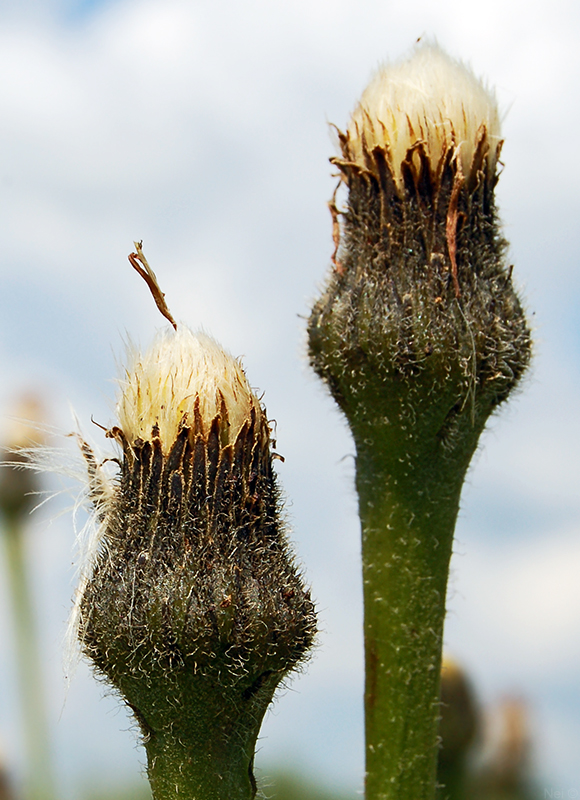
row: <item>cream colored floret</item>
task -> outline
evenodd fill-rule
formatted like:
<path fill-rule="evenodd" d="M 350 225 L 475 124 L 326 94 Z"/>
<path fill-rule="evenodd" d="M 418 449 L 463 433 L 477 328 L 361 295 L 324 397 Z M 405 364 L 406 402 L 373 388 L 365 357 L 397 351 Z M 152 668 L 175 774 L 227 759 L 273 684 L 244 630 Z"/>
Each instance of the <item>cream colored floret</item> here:
<path fill-rule="evenodd" d="M 427 153 L 434 168 L 450 146 L 460 147 L 461 164 L 464 175 L 468 176 L 474 152 L 482 127 L 486 129 L 490 146 L 489 158 L 491 168 L 495 167 L 497 145 L 500 141 L 500 121 L 496 98 L 475 76 L 469 67 L 450 57 L 435 44 L 426 44 L 418 47 L 411 58 L 381 68 L 364 91 L 360 103 L 352 115 L 348 128 L 350 150 L 356 161 L 364 166 L 363 143 L 368 151 L 378 144 L 389 151 L 391 166 L 397 181 L 401 180 L 401 164 L 411 146 L 420 140 L 425 143 Z"/>
<path fill-rule="evenodd" d="M 252 408 L 260 410 L 259 402 L 250 387 L 240 362 L 222 349 L 214 339 L 202 333 L 194 333 L 181 325 L 177 331 L 170 330 L 159 335 L 145 355 L 133 354 L 133 363 L 127 367 L 117 411 L 120 427 L 130 442 L 138 438 L 150 440 L 153 426 L 158 424 L 163 450 L 168 450 L 176 438 L 179 427 L 185 415 L 193 423 L 195 398 L 199 397 L 201 417 L 207 433 L 209 426 L 221 407 L 221 393 L 226 405 L 230 427 L 228 440 L 233 441 L 242 425 L 250 416 Z"/>

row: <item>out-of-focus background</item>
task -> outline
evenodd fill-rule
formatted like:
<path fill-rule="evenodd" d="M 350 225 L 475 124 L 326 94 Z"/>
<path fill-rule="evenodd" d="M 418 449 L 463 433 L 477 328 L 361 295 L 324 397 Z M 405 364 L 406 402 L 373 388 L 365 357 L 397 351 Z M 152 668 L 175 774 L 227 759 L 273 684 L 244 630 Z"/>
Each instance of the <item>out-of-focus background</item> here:
<path fill-rule="evenodd" d="M 532 771 L 544 797 L 580 797 L 580 423 L 579 247 L 580 9 L 572 0 L 439 0 L 278 0 L 1 0 L 0 16 L 0 412 L 10 415 L 22 393 L 41 395 L 47 422 L 66 434 L 78 428 L 106 452 L 105 438 L 90 418 L 106 426 L 114 421 L 115 378 L 128 336 L 145 347 L 162 323 L 144 284 L 126 262 L 134 239 L 140 239 L 177 319 L 213 333 L 234 355 L 242 355 L 251 384 L 263 391 L 269 413 L 277 422 L 278 450 L 287 460 L 277 468 L 285 490 L 292 535 L 319 605 L 321 633 L 316 654 L 306 671 L 281 693 L 262 730 L 257 761 L 260 776 L 291 770 L 329 790 L 353 796 L 362 788 L 363 754 L 361 597 L 358 523 L 353 482 L 353 447 L 342 419 L 306 365 L 303 318 L 329 264 L 332 247 L 328 201 L 336 184 L 327 158 L 334 153 L 328 122 L 343 126 L 375 66 L 405 54 L 419 37 L 433 37 L 495 87 L 503 111 L 505 143 L 498 199 L 517 280 L 525 295 L 536 338 L 535 364 L 519 395 L 492 420 L 465 486 L 452 568 L 446 646 L 467 671 L 482 706 L 494 707 L 507 695 L 525 704 L 532 743 Z M 82 662 L 66 682 L 62 665 L 63 639 L 75 580 L 70 500 L 61 496 L 32 515 L 27 535 L 60 797 L 64 800 L 135 785 L 145 762 L 124 709 L 95 682 Z M 17 783 L 24 770 L 5 565 L 0 563 L 0 750 Z"/>

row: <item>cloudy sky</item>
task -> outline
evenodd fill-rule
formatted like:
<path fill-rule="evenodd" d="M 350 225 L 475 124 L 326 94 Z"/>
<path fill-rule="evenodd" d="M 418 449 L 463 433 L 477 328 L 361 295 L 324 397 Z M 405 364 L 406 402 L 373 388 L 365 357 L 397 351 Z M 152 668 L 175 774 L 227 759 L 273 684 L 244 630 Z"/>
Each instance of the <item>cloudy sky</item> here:
<path fill-rule="evenodd" d="M 580 124 L 580 14 L 572 0 L 532 1 L 414 0 L 188 0 L 0 0 L 0 403 L 7 414 L 23 390 L 43 394 L 50 422 L 66 433 L 73 429 L 71 406 L 83 431 L 105 447 L 89 416 L 106 425 L 113 421 L 115 378 L 127 334 L 145 346 L 162 322 L 144 286 L 126 262 L 134 239 L 141 239 L 177 319 L 213 333 L 234 355 L 242 355 L 251 384 L 263 390 L 269 413 L 278 423 L 278 449 L 287 459 L 279 468 L 297 549 L 319 604 L 322 630 L 319 648 L 308 670 L 283 694 L 264 726 L 258 762 L 265 770 L 286 760 L 327 781 L 360 789 L 363 767 L 361 594 L 358 520 L 353 486 L 353 448 L 343 422 L 304 362 L 304 317 L 328 266 L 332 245 L 327 201 L 335 185 L 327 158 L 334 153 L 327 123 L 343 125 L 376 65 L 407 53 L 419 36 L 432 37 L 495 86 L 504 116 L 504 169 L 497 192 L 515 275 L 526 298 L 537 340 L 534 367 L 517 398 L 491 422 L 465 487 L 452 570 L 446 647 L 468 670 L 482 702 L 493 703 L 510 693 L 528 700 L 538 775 L 546 786 L 580 791 L 580 498 L 580 270 L 577 244 L 580 172 L 575 143 Z M 72 524 L 66 515 L 46 524 L 67 502 L 58 501 L 32 519 L 29 541 L 62 797 L 73 797 L 84 780 L 131 781 L 144 762 L 124 713 L 80 664 L 67 689 L 61 664 L 62 639 L 74 582 Z M 0 648 L 0 736 L 9 762 L 21 766 L 13 658 L 8 645 Z M 9 643 L 11 632 L 3 579 L 0 588 L 0 638 Z"/>

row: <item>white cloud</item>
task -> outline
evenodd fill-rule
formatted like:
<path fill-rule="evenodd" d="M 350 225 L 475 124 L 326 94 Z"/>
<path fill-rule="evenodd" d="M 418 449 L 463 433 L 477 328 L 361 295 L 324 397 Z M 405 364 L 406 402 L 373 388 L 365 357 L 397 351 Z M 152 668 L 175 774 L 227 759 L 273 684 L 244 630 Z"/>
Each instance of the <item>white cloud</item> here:
<path fill-rule="evenodd" d="M 503 669 L 514 680 L 523 675 L 526 682 L 556 681 L 576 672 L 580 654 L 580 523 L 566 531 L 546 531 L 529 539 L 478 541 L 475 536 L 469 536 L 469 544 L 457 545 L 459 553 L 453 562 L 451 613 L 448 629 L 450 644 L 471 651 L 481 665 L 479 670 L 492 669 L 499 659 Z"/>

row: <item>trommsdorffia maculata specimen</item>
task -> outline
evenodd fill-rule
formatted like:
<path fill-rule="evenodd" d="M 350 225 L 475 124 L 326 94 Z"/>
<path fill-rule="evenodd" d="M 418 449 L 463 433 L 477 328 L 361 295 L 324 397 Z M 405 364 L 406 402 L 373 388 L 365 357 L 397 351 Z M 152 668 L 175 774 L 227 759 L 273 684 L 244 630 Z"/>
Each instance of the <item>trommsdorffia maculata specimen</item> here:
<path fill-rule="evenodd" d="M 138 720 L 148 758 L 148 773 L 155 800 L 183 797 L 189 800 L 250 800 L 256 791 L 252 768 L 255 744 L 262 719 L 277 686 L 306 656 L 314 639 L 316 623 L 313 603 L 289 549 L 281 513 L 280 493 L 273 467 L 271 429 L 263 406 L 251 388 L 240 363 L 208 336 L 176 324 L 168 312 L 154 276 L 138 246 L 131 263 L 146 274 L 157 304 L 174 326 L 159 334 L 144 356 L 130 351 L 117 405 L 117 423 L 106 432 L 120 447 L 118 476 L 110 481 L 87 444 L 81 443 L 90 478 L 90 495 L 99 526 L 100 548 L 81 586 L 77 603 L 78 631 L 82 649 L 102 675 L 120 692 Z"/>
<path fill-rule="evenodd" d="M 409 58 L 380 69 L 365 90 L 344 132 L 338 131 L 340 154 L 331 159 L 347 192 L 346 208 L 340 210 L 335 196 L 331 203 L 335 249 L 327 282 L 312 310 L 308 327 L 310 362 L 348 419 L 356 446 L 356 478 L 363 537 L 363 574 L 365 603 L 367 800 L 431 800 L 435 796 L 439 687 L 446 586 L 454 531 L 463 479 L 487 419 L 516 386 L 530 361 L 531 337 L 513 281 L 494 200 L 502 142 L 496 98 L 464 64 L 451 58 L 434 44 L 419 44 Z"/>

